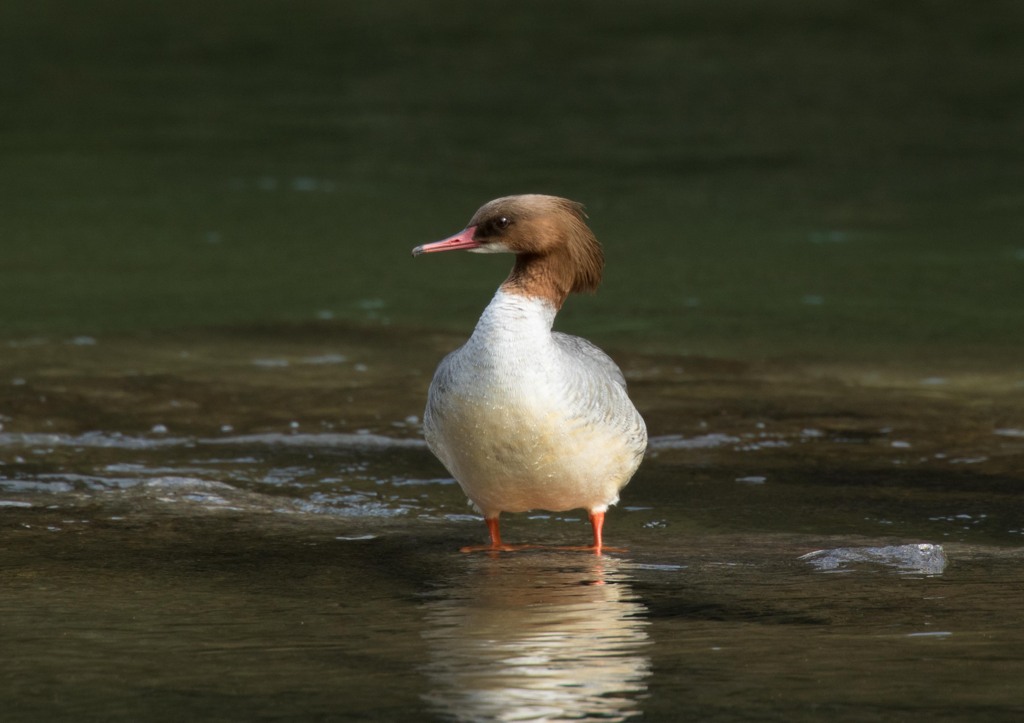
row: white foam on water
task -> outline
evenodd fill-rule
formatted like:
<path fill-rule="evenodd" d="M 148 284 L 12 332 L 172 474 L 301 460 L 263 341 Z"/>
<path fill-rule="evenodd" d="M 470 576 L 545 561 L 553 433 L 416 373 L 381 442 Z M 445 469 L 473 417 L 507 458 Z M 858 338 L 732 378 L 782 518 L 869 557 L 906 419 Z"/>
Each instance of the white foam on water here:
<path fill-rule="evenodd" d="M 368 448 L 425 448 L 426 444 L 421 438 L 399 438 L 369 433 L 345 433 L 299 434 L 269 433 L 231 436 L 218 438 L 202 438 L 170 436 L 165 432 L 158 430 L 159 437 L 147 437 L 126 435 L 121 433 L 91 432 L 76 435 L 61 433 L 0 433 L 0 448 L 50 448 L 59 447 L 104 448 L 141 450 L 174 447 L 193 447 L 197 445 L 235 445 L 258 444 L 303 447 Z"/>
<path fill-rule="evenodd" d="M 410 438 L 395 438 L 376 434 L 340 433 L 308 434 L 262 433 L 264 434 L 240 435 L 216 439 L 204 439 L 199 443 L 211 445 L 243 445 L 258 444 L 300 447 L 370 448 L 426 448 L 426 443 L 422 439 Z"/>
<path fill-rule="evenodd" d="M 654 437 L 649 440 L 649 447 L 653 450 L 676 449 L 701 449 L 714 448 L 739 443 L 741 439 L 737 437 L 718 433 L 711 433 L 695 437 L 685 438 L 680 435 L 667 435 Z"/>

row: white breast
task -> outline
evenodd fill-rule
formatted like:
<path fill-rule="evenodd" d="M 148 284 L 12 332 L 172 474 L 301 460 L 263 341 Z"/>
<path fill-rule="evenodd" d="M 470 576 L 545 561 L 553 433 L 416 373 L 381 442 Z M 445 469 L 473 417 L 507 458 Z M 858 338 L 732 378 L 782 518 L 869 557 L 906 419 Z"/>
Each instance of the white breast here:
<path fill-rule="evenodd" d="M 428 444 L 485 516 L 536 509 L 559 510 L 581 508 L 599 512 L 618 500 L 618 492 L 636 471 L 647 445 L 644 422 L 628 398 L 621 372 L 603 352 L 584 340 L 550 331 L 556 310 L 546 301 L 499 291 L 485 311 L 469 341 L 442 361 L 431 384 L 425 416 L 425 433 Z"/>

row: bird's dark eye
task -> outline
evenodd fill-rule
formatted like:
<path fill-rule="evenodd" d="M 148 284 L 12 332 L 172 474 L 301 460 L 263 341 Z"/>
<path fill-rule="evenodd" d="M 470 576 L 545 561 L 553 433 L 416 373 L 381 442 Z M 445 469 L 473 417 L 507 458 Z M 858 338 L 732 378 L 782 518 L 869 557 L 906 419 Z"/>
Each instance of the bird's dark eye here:
<path fill-rule="evenodd" d="M 507 217 L 501 215 L 494 223 L 495 227 L 499 230 L 503 230 L 508 228 L 512 221 Z"/>

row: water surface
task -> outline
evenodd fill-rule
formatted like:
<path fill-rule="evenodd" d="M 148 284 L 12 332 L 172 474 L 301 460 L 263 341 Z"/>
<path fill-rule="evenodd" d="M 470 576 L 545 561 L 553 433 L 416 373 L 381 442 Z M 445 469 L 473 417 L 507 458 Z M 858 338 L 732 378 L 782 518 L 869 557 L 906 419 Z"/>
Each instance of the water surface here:
<path fill-rule="evenodd" d="M 643 2 L 520 2 L 494 17 L 480 3 L 180 2 L 157 7 L 116 0 L 12 2 L 0 5 L 0 701 L 3 720 L 530 720 L 1020 720 L 1024 714 L 1021 591 L 1024 586 L 1024 347 L 1024 166 L 1022 17 L 1014 3 L 887 5 L 859 2 Z M 463 555 L 459 547 L 486 539 L 485 527 L 420 439 L 424 394 L 437 361 L 463 339 L 508 267 L 508 258 L 454 255 L 412 260 L 410 248 L 457 231 L 486 199 L 531 190 L 583 200 L 609 260 L 600 294 L 570 300 L 557 324 L 606 346 L 623 367 L 653 440 L 646 461 L 607 521 L 608 555 L 557 550 L 590 538 L 583 512 L 506 516 L 505 537 L 547 547 L 510 555 Z"/>
<path fill-rule="evenodd" d="M 856 380 L 845 369 L 769 367 L 672 356 L 620 355 L 653 437 L 647 460 L 608 518 L 607 538 L 625 550 L 600 556 L 556 549 L 590 536 L 583 511 L 505 516 L 508 540 L 547 544 L 547 549 L 494 556 L 459 553 L 459 547 L 485 538 L 484 525 L 421 441 L 418 414 L 432 365 L 451 340 L 445 335 L 372 333 L 326 324 L 314 327 L 171 337 L 26 340 L 8 344 L 1 377 L 0 498 L 5 709 L 11 719 L 66 718 L 358 718 L 517 719 L 522 718 L 791 719 L 890 717 L 896 710 L 943 720 L 1012 719 L 1022 712 L 1019 596 L 1024 548 L 1019 459 L 1024 448 L 1020 382 L 1011 377 L 913 378 L 875 370 Z"/>
<path fill-rule="evenodd" d="M 514 192 L 551 192 L 585 202 L 610 262 L 600 295 L 575 301 L 565 312 L 575 329 L 634 346 L 713 356 L 824 356 L 840 360 L 872 358 L 1018 359 L 1024 315 L 1024 184 L 1020 119 L 1024 21 L 1014 3 L 997 4 L 982 13 L 955 1 L 893 9 L 860 2 L 650 2 L 624 16 L 617 2 L 522 2 L 496 19 L 465 0 L 361 6 L 306 0 L 295 4 L 185 1 L 160 9 L 117 0 L 65 4 L 14 0 L 0 9 L 0 85 L 6 110 L 0 122 L 3 262 L 0 266 L 0 332 L 81 334 L 367 316 L 434 328 L 460 329 L 471 323 L 506 265 L 502 258 L 409 259 L 410 248 L 457 231 L 484 201 Z"/>

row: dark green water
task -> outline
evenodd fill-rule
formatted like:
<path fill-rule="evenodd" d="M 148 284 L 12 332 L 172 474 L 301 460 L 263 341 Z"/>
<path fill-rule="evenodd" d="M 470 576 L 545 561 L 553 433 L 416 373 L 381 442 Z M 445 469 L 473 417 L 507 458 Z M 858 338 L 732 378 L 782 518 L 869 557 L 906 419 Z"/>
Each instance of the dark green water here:
<path fill-rule="evenodd" d="M 323 314 L 358 320 L 369 311 L 397 322 L 462 328 L 474 319 L 504 261 L 448 258 L 443 274 L 408 257 L 410 247 L 460 228 L 482 201 L 523 190 L 553 193 L 585 201 L 609 256 L 608 280 L 599 297 L 575 302 L 567 313 L 587 333 L 621 336 L 622 343 L 695 353 L 762 354 L 1013 356 L 1024 316 L 1022 221 L 1024 217 L 1024 74 L 1021 9 L 1013 2 L 993 3 L 983 13 L 960 3 L 864 3 L 650 2 L 626 10 L 616 3 L 523 3 L 498 11 L 463 2 L 357 5 L 326 2 L 184 2 L 165 7 L 113 2 L 9 2 L 0 10 L 2 239 L 0 328 L 8 333 L 78 333 L 304 320 Z"/>
<path fill-rule="evenodd" d="M 649 719 L 654 720 L 1019 720 L 1024 713 L 1021 590 L 1024 585 L 1024 157 L 1024 14 L 1014 3 L 751 3 L 381 3 L 18 3 L 0 6 L 0 707 L 3 720 Z M 519 191 L 553 192 L 586 202 L 609 263 L 599 295 L 569 300 L 558 326 L 601 342 L 622 365 L 653 438 L 648 458 L 608 518 L 607 540 L 627 550 L 599 557 L 551 550 L 490 557 L 456 552 L 485 534 L 460 492 L 420 442 L 420 416 L 433 366 L 467 334 L 510 262 L 507 258 L 451 255 L 412 260 L 411 247 L 458 230 L 484 200 Z M 583 514 L 535 514 L 505 520 L 508 539 L 562 545 L 588 538 Z"/>

